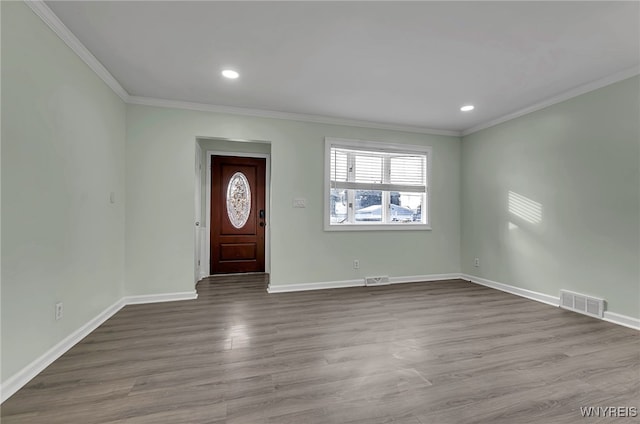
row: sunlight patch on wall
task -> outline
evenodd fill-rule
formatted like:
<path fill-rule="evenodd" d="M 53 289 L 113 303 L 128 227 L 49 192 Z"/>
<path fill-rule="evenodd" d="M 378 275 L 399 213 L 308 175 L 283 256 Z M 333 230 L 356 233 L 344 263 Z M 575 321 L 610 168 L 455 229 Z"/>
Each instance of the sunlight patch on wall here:
<path fill-rule="evenodd" d="M 517 193 L 510 191 L 508 193 L 508 209 L 510 213 L 530 223 L 535 224 L 542 222 L 542 205 L 539 203 Z"/>

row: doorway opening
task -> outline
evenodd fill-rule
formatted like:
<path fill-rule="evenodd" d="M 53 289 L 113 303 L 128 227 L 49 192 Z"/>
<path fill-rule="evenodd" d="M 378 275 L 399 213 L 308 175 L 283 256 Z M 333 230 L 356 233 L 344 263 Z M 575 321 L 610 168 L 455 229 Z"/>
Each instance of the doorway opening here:
<path fill-rule="evenodd" d="M 271 146 L 269 142 L 207 138 L 197 138 L 196 155 L 199 168 L 200 189 L 196 189 L 196 281 L 214 275 L 231 273 L 270 272 L 270 156 Z"/>

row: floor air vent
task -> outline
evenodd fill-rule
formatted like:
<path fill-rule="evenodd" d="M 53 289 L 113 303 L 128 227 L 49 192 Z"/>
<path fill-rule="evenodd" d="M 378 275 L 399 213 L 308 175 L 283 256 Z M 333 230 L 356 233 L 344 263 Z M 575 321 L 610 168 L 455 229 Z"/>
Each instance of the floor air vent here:
<path fill-rule="evenodd" d="M 390 284 L 389 277 L 387 276 L 377 276 L 375 277 L 366 277 L 365 280 L 365 286 L 373 286 L 388 285 Z"/>
<path fill-rule="evenodd" d="M 577 312 L 596 317 L 601 318 L 603 317 L 604 307 L 604 300 L 564 290 L 561 290 L 560 307 Z"/>

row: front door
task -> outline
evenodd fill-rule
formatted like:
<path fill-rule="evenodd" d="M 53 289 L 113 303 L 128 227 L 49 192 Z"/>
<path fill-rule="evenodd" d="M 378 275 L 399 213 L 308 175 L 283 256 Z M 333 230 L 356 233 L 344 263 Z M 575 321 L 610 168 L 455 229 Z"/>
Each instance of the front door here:
<path fill-rule="evenodd" d="M 265 159 L 221 156 L 212 156 L 211 167 L 211 239 L 210 260 L 211 273 L 265 272 L 265 232 L 266 220 L 265 197 Z"/>

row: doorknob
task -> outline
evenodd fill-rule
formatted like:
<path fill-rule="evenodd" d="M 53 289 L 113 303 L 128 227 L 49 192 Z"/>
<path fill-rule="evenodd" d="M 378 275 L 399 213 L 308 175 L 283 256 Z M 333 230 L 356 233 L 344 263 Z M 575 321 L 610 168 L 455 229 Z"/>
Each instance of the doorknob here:
<path fill-rule="evenodd" d="M 266 225 L 264 222 L 260 222 L 259 224 L 262 228 L 263 227 Z"/>

